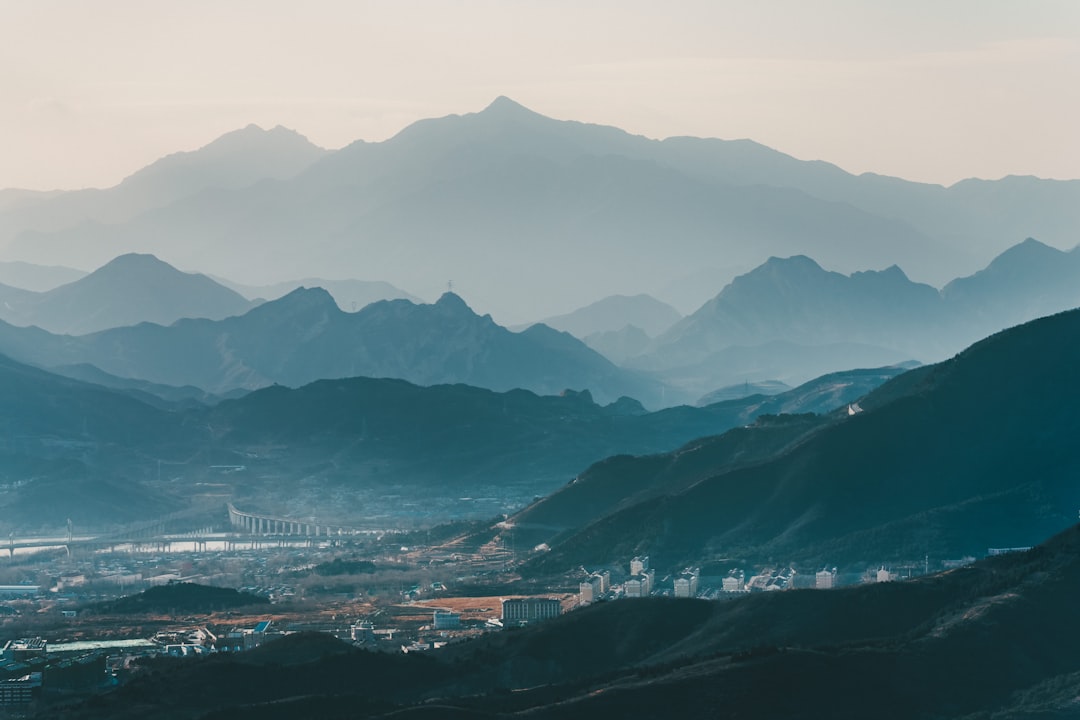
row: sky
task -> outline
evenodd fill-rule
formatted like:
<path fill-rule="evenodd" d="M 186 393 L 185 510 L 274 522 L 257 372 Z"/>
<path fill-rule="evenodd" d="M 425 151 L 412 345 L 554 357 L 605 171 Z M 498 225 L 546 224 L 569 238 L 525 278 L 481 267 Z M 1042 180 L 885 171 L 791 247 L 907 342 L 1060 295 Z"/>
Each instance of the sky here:
<path fill-rule="evenodd" d="M 285 125 L 327 148 L 385 139 L 417 119 L 478 111 L 502 94 L 550 117 L 613 125 L 640 135 L 750 138 L 799 158 L 828 160 L 854 173 L 867 171 L 945 185 L 967 177 L 997 178 L 1013 173 L 1052 178 L 1080 178 L 1080 3 L 1073 0 L 962 0 L 737 2 L 732 0 L 605 1 L 573 0 L 385 0 L 228 0 L 96 0 L 0 0 L 0 188 L 61 189 L 110 186 L 164 154 L 203 146 L 224 133 L 248 125 Z"/>

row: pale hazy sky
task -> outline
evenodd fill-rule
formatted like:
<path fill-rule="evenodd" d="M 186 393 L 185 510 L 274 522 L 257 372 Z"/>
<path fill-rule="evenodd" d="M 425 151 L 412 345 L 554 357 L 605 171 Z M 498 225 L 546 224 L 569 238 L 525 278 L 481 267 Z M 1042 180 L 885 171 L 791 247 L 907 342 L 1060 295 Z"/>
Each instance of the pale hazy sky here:
<path fill-rule="evenodd" d="M 1027 174 L 1063 178 L 1080 178 L 1080 1 L 1075 0 L 735 1 L 447 0 L 443 2 L 332 0 L 95 0 L 0 0 L 0 187 L 67 188 L 110 185 L 164 154 L 198 147 L 229 131 L 251 123 L 292 127 L 325 148 L 389 137 L 415 119 L 481 110 L 497 95 L 506 95 L 547 116 L 615 125 L 651 137 L 682 135 L 753 139 L 801 158 L 829 160 L 852 172 L 871 171 L 946 184 L 962 178 Z"/>

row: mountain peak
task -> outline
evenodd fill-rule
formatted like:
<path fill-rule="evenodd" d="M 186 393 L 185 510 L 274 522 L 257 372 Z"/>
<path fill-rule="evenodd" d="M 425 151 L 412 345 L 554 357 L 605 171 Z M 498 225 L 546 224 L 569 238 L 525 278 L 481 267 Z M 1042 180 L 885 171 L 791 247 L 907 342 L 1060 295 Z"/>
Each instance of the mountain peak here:
<path fill-rule="evenodd" d="M 464 310 L 472 313 L 471 309 L 461 297 L 452 291 L 449 291 L 442 294 L 435 304 L 436 307 L 447 309 Z"/>
<path fill-rule="evenodd" d="M 804 275 L 808 273 L 819 274 L 826 272 L 816 261 L 805 255 L 795 255 L 785 258 L 771 257 L 759 267 L 741 277 L 747 277 L 761 275 L 777 276 L 777 275 L 786 277 Z"/>
<path fill-rule="evenodd" d="M 999 270 L 1006 267 L 1016 266 L 1022 264 L 1034 263 L 1038 265 L 1055 262 L 1066 253 L 1055 248 L 1045 244 L 1033 238 L 1029 237 L 1022 242 L 1007 249 L 997 256 L 985 270 Z"/>
<path fill-rule="evenodd" d="M 143 267 L 169 265 L 152 254 L 131 252 L 120 255 L 99 268 L 99 270 L 108 267 Z"/>
<path fill-rule="evenodd" d="M 126 253 L 116 257 L 89 274 L 84 280 L 95 277 L 119 275 L 145 275 L 152 272 L 159 277 L 163 274 L 174 275 L 179 275 L 183 272 L 152 254 L 138 253 Z"/>
<path fill-rule="evenodd" d="M 517 102 L 506 96 L 500 95 L 493 100 L 482 112 L 485 114 L 525 114 L 534 115 L 536 113 Z"/>
<path fill-rule="evenodd" d="M 275 300 L 262 304 L 251 312 L 261 312 L 269 314 L 285 314 L 326 309 L 340 310 L 329 292 L 320 287 L 307 288 L 299 287 L 291 292 Z"/>

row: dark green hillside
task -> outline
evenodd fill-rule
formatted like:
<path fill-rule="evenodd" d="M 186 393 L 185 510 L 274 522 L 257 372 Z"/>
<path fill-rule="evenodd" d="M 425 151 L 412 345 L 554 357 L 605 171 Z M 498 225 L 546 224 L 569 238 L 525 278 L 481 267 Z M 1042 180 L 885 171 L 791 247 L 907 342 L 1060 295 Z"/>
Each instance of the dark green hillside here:
<path fill-rule="evenodd" d="M 122 394 L 96 385 L 65 378 L 15 361 L 0 354 L 0 434 L 9 441 L 20 436 L 33 437 L 45 435 L 55 439 L 101 443 L 125 443 L 134 445 L 164 436 L 179 425 L 174 415 Z"/>
<path fill-rule="evenodd" d="M 772 598 L 774 608 L 754 597 L 735 605 L 741 616 L 725 620 L 758 629 L 744 634 L 761 643 L 750 651 L 693 665 L 684 662 L 652 681 L 611 683 L 605 692 L 582 693 L 574 703 L 548 707 L 531 718 L 615 716 L 624 712 L 694 714 L 715 712 L 759 718 L 865 718 L 870 707 L 875 718 L 970 718 L 1075 717 L 1080 707 L 1080 667 L 1074 649 L 1080 637 L 1080 621 L 1071 607 L 1080 578 L 1080 531 L 1074 528 L 1027 554 L 992 559 L 970 568 L 919 581 L 830 592 L 803 591 Z M 862 621 L 853 609 L 874 620 L 859 633 L 849 632 Z M 817 611 L 805 601 L 821 597 Z M 719 647 L 730 642 L 713 634 Z"/>
<path fill-rule="evenodd" d="M 206 422 L 215 428 L 220 446 L 241 448 L 247 445 L 278 444 L 289 447 L 290 462 L 324 464 L 330 460 L 344 467 L 379 467 L 380 476 L 390 471 L 397 481 L 450 483 L 457 484 L 499 477 L 515 483 L 534 483 L 537 492 L 547 492 L 596 460 L 616 453 L 647 453 L 665 450 L 697 437 L 721 431 L 741 422 L 747 405 L 734 403 L 703 408 L 682 407 L 648 414 L 636 403 L 627 399 L 608 406 L 597 405 L 588 393 L 566 393 L 556 396 L 540 396 L 521 390 L 499 393 L 463 385 L 416 386 L 401 380 L 354 378 L 320 381 L 294 391 L 281 387 L 266 388 L 234 401 L 225 401 L 205 413 Z M 379 483 L 379 476 L 365 479 Z"/>
<path fill-rule="evenodd" d="M 167 585 L 150 588 L 140 593 L 115 600 L 97 603 L 88 606 L 85 611 L 100 614 L 119 615 L 142 614 L 202 614 L 248 606 L 269 605 L 268 599 L 229 588 L 214 587 L 193 583 L 171 583 Z"/>
<path fill-rule="evenodd" d="M 696 440 L 673 452 L 646 457 L 614 456 L 595 464 L 569 484 L 524 509 L 513 518 L 515 537 L 525 545 L 536 545 L 542 542 L 553 543 L 596 520 L 620 509 L 682 491 L 720 471 L 762 462 L 829 422 L 827 418 L 811 415 L 793 416 L 762 416 L 753 426 L 736 428 L 721 435 Z M 599 557 L 582 558 L 583 562 L 603 561 Z"/>
<path fill-rule="evenodd" d="M 317 483 L 344 483 L 354 490 L 398 486 L 454 488 L 455 494 L 472 495 L 493 486 L 508 490 L 519 504 L 559 487 L 591 464 L 610 455 L 657 453 L 744 424 L 773 407 L 825 407 L 863 387 L 843 374 L 769 399 L 758 396 L 697 408 L 686 405 L 649 414 L 637 401 L 624 397 L 609 405 L 598 405 L 587 391 L 543 396 L 519 389 L 501 393 L 458 384 L 421 387 L 401 380 L 361 378 L 319 381 L 295 390 L 275 385 L 226 402 L 174 387 L 177 403 L 166 401 L 160 388 L 136 381 L 116 390 L 60 376 L 0 356 L 0 428 L 6 432 L 0 445 L 0 505 L 17 531 L 42 525 L 63 526 L 69 517 L 80 527 L 108 525 L 167 514 L 185 507 L 200 479 L 221 480 L 213 465 L 245 465 L 252 472 L 228 478 L 237 492 L 258 494 L 263 500 L 277 492 L 292 498 L 297 475 Z M 183 326 L 204 326 L 206 321 L 183 321 L 173 328 L 146 325 L 124 330 L 162 334 Z M 566 335 L 543 329 L 557 343 L 578 342 Z M 168 356 L 169 345 L 152 352 Z M 102 374 L 83 368 L 94 379 Z M 221 403 L 207 408 L 201 400 Z"/>
<path fill-rule="evenodd" d="M 189 449 L 205 439 L 204 431 L 184 424 L 181 414 L 167 410 L 167 403 L 152 406 L 120 392 L 55 375 L 0 356 L 0 507 L 7 528 L 61 527 L 69 517 L 81 528 L 163 514 L 176 507 L 178 500 L 142 484 L 153 476 L 154 458 L 172 459 L 190 454 Z"/>
<path fill-rule="evenodd" d="M 1023 717 L 1038 711 L 1050 717 L 1071 717 L 1080 694 L 1079 617 L 1075 612 L 1075 593 L 1080 584 L 1080 526 L 1070 529 L 1030 552 L 991 558 L 962 569 L 906 582 L 869 585 L 831 591 L 798 591 L 749 595 L 729 603 L 655 598 L 601 603 L 546 622 L 452 645 L 425 656 L 369 653 L 322 636 L 298 634 L 245 653 L 185 662 L 161 659 L 128 685 L 60 713 L 68 718 L 280 718 L 311 715 L 334 718 L 518 717 L 559 718 L 617 717 L 625 714 L 771 718 L 865 718 L 869 707 L 877 718 Z"/>
<path fill-rule="evenodd" d="M 686 483 L 674 483 L 678 491 L 619 511 L 596 522 L 536 561 L 535 570 L 562 571 L 586 562 L 608 562 L 646 550 L 660 563 L 674 565 L 719 554 L 763 561 L 800 561 L 807 564 L 877 562 L 908 558 L 982 556 L 988 547 L 1027 546 L 1074 521 L 1080 504 L 1080 452 L 1076 443 L 1080 420 L 1070 399 L 1080 397 L 1080 312 L 1068 312 L 1005 331 L 975 345 L 952 360 L 896 378 L 865 398 L 866 411 L 823 429 L 765 464 L 730 469 L 718 464 L 714 476 L 683 491 Z"/>

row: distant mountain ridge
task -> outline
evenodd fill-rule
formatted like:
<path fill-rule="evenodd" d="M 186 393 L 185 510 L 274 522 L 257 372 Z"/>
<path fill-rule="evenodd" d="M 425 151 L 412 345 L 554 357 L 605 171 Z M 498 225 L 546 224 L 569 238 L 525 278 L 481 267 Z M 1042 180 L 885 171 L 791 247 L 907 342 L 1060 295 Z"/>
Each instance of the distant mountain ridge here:
<path fill-rule="evenodd" d="M 707 266 L 755 266 L 769 256 L 807 255 L 845 272 L 898 264 L 915 277 L 937 283 L 971 271 L 1019 237 L 1033 236 L 1057 246 L 1073 245 L 1080 220 L 1080 182 L 1019 178 L 966 182 L 947 188 L 870 175 L 854 176 L 826 163 L 800 161 L 751 142 L 673 138 L 657 142 L 612 128 L 549 119 L 502 97 L 481 112 L 417 122 L 383 143 L 356 142 L 330 154 L 308 148 L 284 176 L 220 189 L 207 182 L 199 192 L 177 192 L 166 202 L 104 215 L 90 209 L 57 211 L 69 194 L 20 201 L 0 216 L 0 237 L 8 257 L 91 266 L 124 251 L 155 252 L 180 263 L 257 285 L 259 274 L 328 276 L 345 264 L 427 296 L 452 279 L 481 307 L 512 323 L 550 314 L 546 290 L 556 283 L 564 296 L 557 305 L 584 304 L 597 297 L 663 285 Z M 109 204 L 128 190 L 115 187 L 93 202 Z M 257 269 L 249 261 L 256 254 L 263 260 Z M 133 187 L 148 179 L 132 176 Z"/>
<path fill-rule="evenodd" d="M 34 325 L 58 334 L 82 335 L 107 329 L 147 322 L 168 325 L 182 318 L 201 318 L 218 319 L 247 312 L 254 304 L 204 275 L 182 272 L 150 255 L 127 254 L 116 258 L 97 270 L 72 282 L 41 293 L 20 291 L 7 298 L 0 308 L 0 319 L 21 326 Z"/>
<path fill-rule="evenodd" d="M 355 279 L 343 280 L 329 280 L 322 278 L 305 278 L 299 280 L 276 283 L 270 285 L 254 286 L 240 284 L 224 279 L 218 279 L 221 283 L 251 300 L 275 300 L 299 288 L 321 287 L 331 294 L 341 309 L 348 312 L 353 312 L 379 300 L 405 299 L 415 303 L 422 302 L 419 298 L 384 281 L 368 281 Z"/>
<path fill-rule="evenodd" d="M 36 329 L 0 325 L 0 350 L 21 361 L 47 367 L 89 363 L 110 374 L 174 386 L 193 385 L 215 394 L 279 383 L 295 387 L 321 379 L 361 376 L 402 378 L 418 384 L 466 383 L 495 390 L 526 389 L 543 394 L 556 394 L 566 389 L 589 389 L 600 402 L 611 402 L 626 394 L 654 407 L 662 403 L 664 387 L 646 376 L 618 368 L 574 338 L 541 325 L 513 334 L 486 316 L 478 316 L 456 295 L 449 292 L 432 305 L 417 305 L 405 300 L 379 301 L 355 313 L 344 313 L 324 289 L 301 289 L 240 315 L 219 320 L 183 319 L 167 327 L 153 324 L 116 328 L 75 338 L 53 336 Z"/>
<path fill-rule="evenodd" d="M 617 295 L 609 296 L 567 314 L 546 318 L 540 322 L 554 329 L 567 332 L 583 340 L 596 333 L 621 330 L 628 325 L 635 326 L 651 337 L 659 335 L 680 320 L 682 316 L 677 310 L 647 294 L 639 294 L 633 296 Z"/>
<path fill-rule="evenodd" d="M 75 281 L 85 276 L 87 272 L 61 266 L 44 266 L 18 261 L 12 262 L 0 262 L 0 283 L 7 286 L 36 292 L 44 292 Z"/>
<path fill-rule="evenodd" d="M 950 356 L 976 340 L 1010 326 L 1080 306 L 1080 249 L 1062 252 L 1030 238 L 999 255 L 983 270 L 968 277 L 954 279 L 940 291 L 911 280 L 895 265 L 879 272 L 859 272 L 848 275 L 827 271 L 809 257 L 774 258 L 734 280 L 714 298 L 623 362 L 625 366 L 652 371 L 669 384 L 706 393 L 721 385 L 769 380 L 798 382 L 836 367 L 863 366 L 912 360 L 931 362 Z"/>
<path fill-rule="evenodd" d="M 267 131 L 250 124 L 245 128 L 229 132 L 197 150 L 170 154 L 134 173 L 112 188 L 82 190 L 59 193 L 38 193 L 22 197 L 7 211 L 0 213 L 0 243 L 7 243 L 25 229 L 40 233 L 56 232 L 85 223 L 107 233 L 109 226 L 125 222 L 139 215 L 201 193 L 230 192 L 268 180 L 284 180 L 296 175 L 328 152 L 312 144 L 299 134 L 279 126 Z M 86 253 L 73 253 L 69 258 L 78 258 L 91 267 L 102 264 L 112 256 L 137 249 L 132 247 L 87 258 Z"/>

